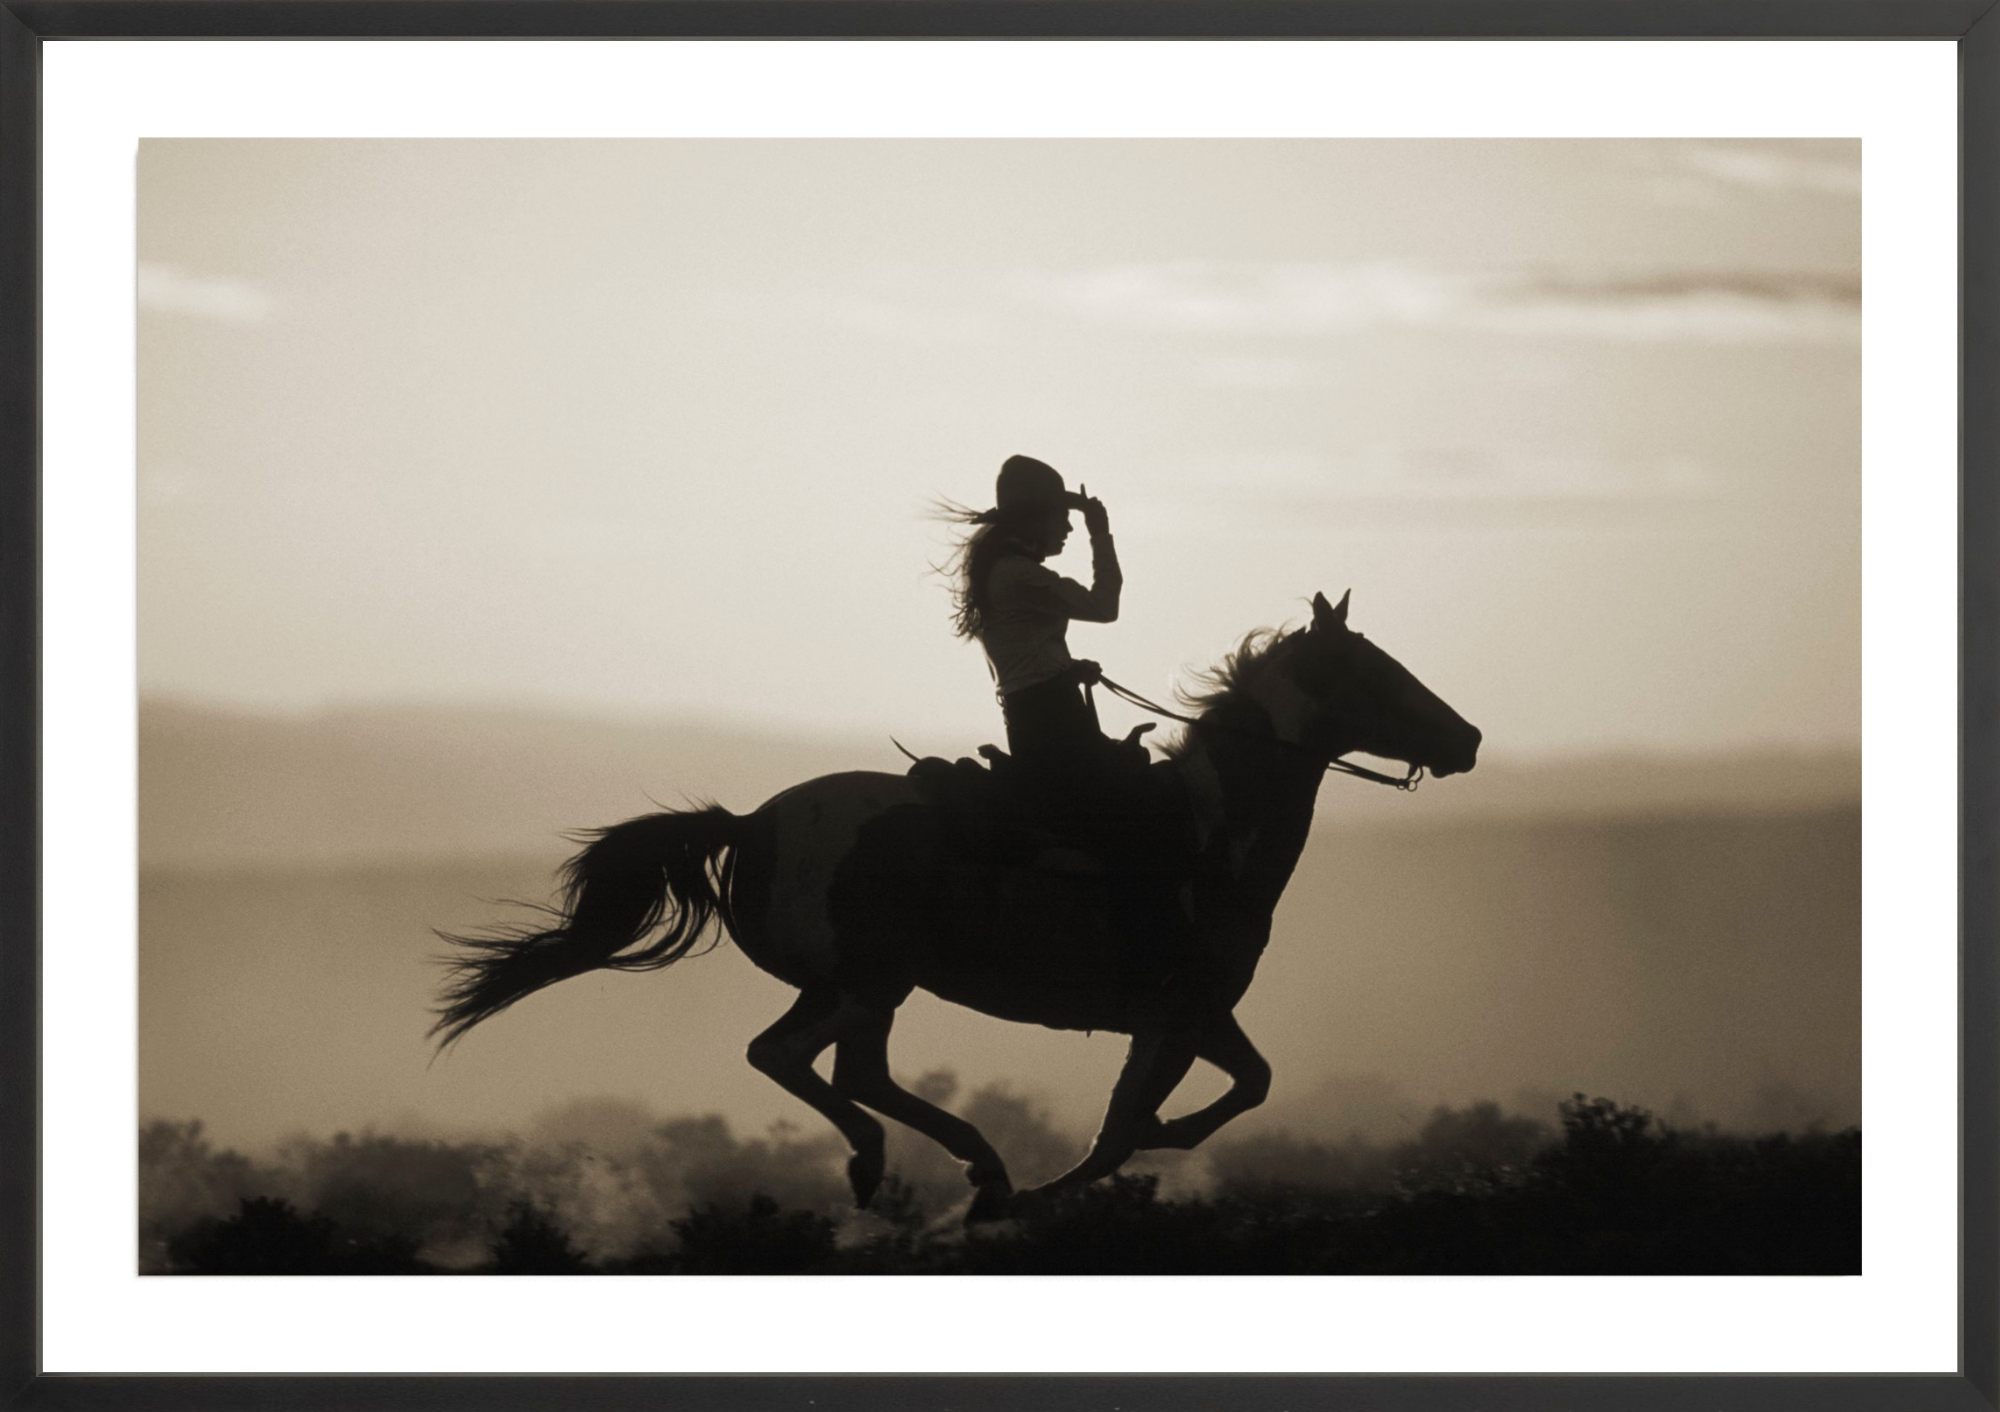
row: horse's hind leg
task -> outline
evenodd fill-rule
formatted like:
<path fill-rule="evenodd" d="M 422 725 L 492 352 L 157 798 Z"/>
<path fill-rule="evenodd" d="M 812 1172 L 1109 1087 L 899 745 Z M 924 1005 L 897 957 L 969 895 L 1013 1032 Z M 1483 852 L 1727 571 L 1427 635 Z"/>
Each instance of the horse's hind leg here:
<path fill-rule="evenodd" d="M 881 1015 L 851 996 L 827 987 L 804 990 L 786 1014 L 752 1041 L 747 1054 L 750 1064 L 824 1115 L 846 1138 L 853 1153 L 847 1169 L 857 1206 L 866 1208 L 885 1173 L 884 1132 L 882 1125 L 814 1071 L 814 1062 L 824 1050 L 861 1026 L 886 1023 Z"/>
<path fill-rule="evenodd" d="M 969 1223 L 999 1216 L 1013 1188 L 998 1152 L 972 1124 L 896 1084 L 888 1067 L 887 1044 L 894 1015 L 841 1035 L 836 1048 L 833 1082 L 834 1090 L 934 1140 L 966 1166 L 966 1175 L 976 1194 L 966 1218 Z"/>

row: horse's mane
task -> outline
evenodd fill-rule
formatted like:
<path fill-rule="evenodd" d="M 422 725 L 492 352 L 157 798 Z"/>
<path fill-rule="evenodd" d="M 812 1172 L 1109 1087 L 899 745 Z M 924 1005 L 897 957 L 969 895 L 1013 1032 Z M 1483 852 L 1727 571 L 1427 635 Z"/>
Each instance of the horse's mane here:
<path fill-rule="evenodd" d="M 1176 688 L 1175 695 L 1178 702 L 1199 717 L 1226 708 L 1239 700 L 1249 680 L 1269 656 L 1295 634 L 1281 629 L 1259 628 L 1248 632 L 1234 649 L 1228 652 L 1213 666 L 1196 673 L 1196 686 Z M 1192 732 L 1184 730 L 1177 738 L 1161 747 L 1168 759 L 1179 759 L 1192 743 Z"/>

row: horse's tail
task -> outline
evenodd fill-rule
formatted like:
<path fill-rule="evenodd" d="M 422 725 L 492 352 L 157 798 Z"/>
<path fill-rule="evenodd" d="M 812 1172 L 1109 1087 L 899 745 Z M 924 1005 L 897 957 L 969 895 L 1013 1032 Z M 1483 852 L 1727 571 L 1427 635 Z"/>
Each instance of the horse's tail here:
<path fill-rule="evenodd" d="M 556 925 L 540 929 L 530 926 L 503 929 L 476 936 L 439 935 L 458 949 L 445 960 L 450 970 L 430 1033 L 446 1048 L 477 1024 L 547 985 L 597 969 L 649 972 L 686 956 L 719 914 L 728 918 L 720 890 L 729 851 L 740 838 L 743 820 L 716 805 L 647 815 L 576 836 L 590 842 L 562 869 L 560 904 L 548 910 Z M 640 946 L 656 928 L 663 928 L 657 939 Z"/>

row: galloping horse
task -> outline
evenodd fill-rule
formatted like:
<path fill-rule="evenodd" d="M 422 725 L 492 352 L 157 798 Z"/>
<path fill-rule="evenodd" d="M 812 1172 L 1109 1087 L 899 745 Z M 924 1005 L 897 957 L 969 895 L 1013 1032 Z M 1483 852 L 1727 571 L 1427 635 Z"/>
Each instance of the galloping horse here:
<path fill-rule="evenodd" d="M 746 816 L 714 806 L 646 815 L 599 831 L 566 868 L 558 925 L 462 939 L 433 1033 L 447 1046 L 476 1024 L 544 986 L 597 969 L 652 971 L 683 957 L 717 920 L 755 964 L 801 991 L 790 1010 L 749 1044 L 749 1063 L 831 1120 L 853 1149 L 847 1170 L 857 1205 L 866 1207 L 884 1175 L 884 1128 L 865 1108 L 931 1137 L 964 1163 L 975 1194 L 968 1220 L 1001 1214 L 1013 1192 L 1002 1158 L 973 1125 L 897 1085 L 886 1051 L 897 1008 L 916 988 L 1010 1021 L 1130 1034 L 1130 1049 L 1097 1137 L 1082 1162 L 1038 1191 L 1074 1188 L 1111 1174 L 1140 1149 L 1191 1149 L 1267 1096 L 1271 1070 L 1232 1016 L 1269 938 L 1275 908 L 1305 845 L 1320 780 L 1339 757 L 1358 750 L 1443 777 L 1473 769 L 1481 734 L 1391 657 L 1347 625 L 1348 596 L 1336 608 L 1316 594 L 1309 629 L 1253 633 L 1221 666 L 1161 769 L 1176 771 L 1193 806 L 1198 843 L 1188 891 L 1194 925 L 1186 959 L 1162 981 L 1134 982 L 1108 909 L 1103 873 L 1057 860 L 1007 862 L 969 857 L 946 841 L 934 807 L 908 776 L 862 772 L 828 775 L 788 789 Z M 1206 1108 L 1163 1122 L 1156 1113 L 1198 1058 L 1223 1069 L 1233 1086 Z M 836 1051 L 830 1082 L 813 1067 L 828 1046 Z"/>

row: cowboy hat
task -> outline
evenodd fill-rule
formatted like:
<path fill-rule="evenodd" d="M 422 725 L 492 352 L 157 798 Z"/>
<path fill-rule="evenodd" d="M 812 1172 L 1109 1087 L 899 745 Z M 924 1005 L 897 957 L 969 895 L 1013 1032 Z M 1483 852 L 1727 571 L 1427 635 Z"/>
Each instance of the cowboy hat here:
<path fill-rule="evenodd" d="M 1084 496 L 1068 491 L 1061 474 L 1045 462 L 1025 455 L 1012 455 L 1004 462 L 996 479 L 995 506 L 975 517 L 978 522 L 989 523 L 1003 519 L 1017 520 L 1052 509 L 1083 510 L 1089 501 Z"/>

